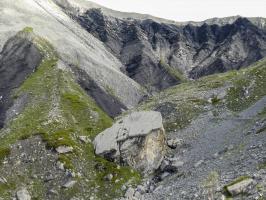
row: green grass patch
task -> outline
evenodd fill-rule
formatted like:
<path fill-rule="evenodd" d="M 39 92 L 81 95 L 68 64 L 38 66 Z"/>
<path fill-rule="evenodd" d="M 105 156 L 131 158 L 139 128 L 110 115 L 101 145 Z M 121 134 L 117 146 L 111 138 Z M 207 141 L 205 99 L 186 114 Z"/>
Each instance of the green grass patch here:
<path fill-rule="evenodd" d="M 1 184 L 0 182 L 0 197 L 6 199 L 11 199 L 8 197 L 11 197 L 9 196 L 13 194 L 12 193 L 11 191 L 15 189 L 15 184 L 14 182 L 10 182 L 10 183 Z"/>
<path fill-rule="evenodd" d="M 262 117 L 266 116 L 266 106 L 259 114 L 259 116 L 263 116 Z"/>
<path fill-rule="evenodd" d="M 141 179 L 141 175 L 136 171 L 133 170 L 129 167 L 122 167 L 115 164 L 116 163 L 109 162 L 102 158 L 98 157 L 96 159 L 97 161 L 95 167 L 99 169 L 97 173 L 96 184 L 101 186 L 100 189 L 100 193 L 105 194 L 105 190 L 108 189 L 103 183 L 105 183 L 106 182 L 105 177 L 110 174 L 113 174 L 113 179 L 109 182 L 112 186 L 111 190 L 112 192 L 108 194 L 108 199 L 112 199 L 116 196 L 118 196 L 122 195 L 121 191 L 121 187 L 126 184 L 127 185 L 135 186 L 140 183 Z M 107 197 L 101 196 L 101 198 L 105 198 Z"/>
<path fill-rule="evenodd" d="M 70 130 L 60 130 L 50 134 L 46 133 L 42 134 L 42 136 L 43 140 L 47 143 L 47 147 L 55 149 L 60 146 L 67 146 L 72 147 L 74 148 L 77 144 L 74 139 L 73 134 L 73 130 L 69 129 Z"/>
<path fill-rule="evenodd" d="M 181 82 L 185 82 L 186 80 L 186 79 L 182 72 L 181 71 L 170 66 L 161 59 L 159 63 L 160 66 L 169 74 L 177 80 L 179 80 Z"/>
<path fill-rule="evenodd" d="M 259 169 L 266 169 L 266 161 L 265 161 L 261 163 L 259 163 L 258 168 Z"/>
<path fill-rule="evenodd" d="M 233 82 L 233 86 L 229 88 L 227 98 L 227 106 L 230 110 L 235 111 L 241 111 L 247 108 L 266 95 L 266 89 L 265 91 L 266 85 L 266 60 L 263 60 L 258 62 L 249 68 L 241 70 L 238 73 L 232 81 Z"/>
<path fill-rule="evenodd" d="M 0 147 L 0 162 L 9 155 L 11 151 L 9 147 Z"/>
<path fill-rule="evenodd" d="M 60 156 L 59 154 L 58 161 L 59 161 L 64 164 L 64 168 L 72 170 L 76 169 L 75 168 L 69 155 L 67 155 L 61 154 Z"/>
<path fill-rule="evenodd" d="M 26 33 L 33 33 L 33 28 L 31 27 L 25 27 L 22 31 Z"/>

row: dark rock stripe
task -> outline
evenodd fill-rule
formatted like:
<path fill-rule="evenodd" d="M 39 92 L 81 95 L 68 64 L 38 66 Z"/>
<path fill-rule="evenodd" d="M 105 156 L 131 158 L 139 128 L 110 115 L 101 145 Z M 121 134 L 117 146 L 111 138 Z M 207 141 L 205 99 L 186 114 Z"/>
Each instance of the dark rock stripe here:
<path fill-rule="evenodd" d="M 6 112 L 12 105 L 13 101 L 11 95 L 11 93 L 14 88 L 18 88 L 29 75 L 34 72 L 37 67 L 40 63 L 42 59 L 42 55 L 37 48 L 32 42 L 27 39 L 18 36 L 14 36 L 8 40 L 4 46 L 0 55 L 0 115 L 0 128 L 4 127 L 4 123 L 6 116 Z"/>
<path fill-rule="evenodd" d="M 122 111 L 127 109 L 125 105 L 124 105 L 119 101 L 117 97 L 116 97 L 111 94 L 109 94 L 99 87 L 92 78 L 90 78 L 88 74 L 81 69 L 80 69 L 75 66 L 71 66 L 71 67 L 74 72 L 76 77 L 79 84 L 87 93 L 87 94 L 93 98 L 100 108 L 102 108 L 104 112 L 108 114 L 109 116 L 113 118 L 117 116 L 122 113 Z"/>

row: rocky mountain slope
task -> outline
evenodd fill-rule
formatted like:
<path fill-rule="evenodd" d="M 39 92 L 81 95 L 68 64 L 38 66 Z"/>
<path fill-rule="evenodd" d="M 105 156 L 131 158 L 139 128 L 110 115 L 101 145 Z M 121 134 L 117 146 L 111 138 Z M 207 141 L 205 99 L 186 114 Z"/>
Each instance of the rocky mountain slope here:
<path fill-rule="evenodd" d="M 154 18 L 149 19 L 148 17 L 140 15 L 136 18 L 130 15 L 126 18 L 123 14 L 103 8 L 91 3 L 85 4 L 80 4 L 70 0 L 57 1 L 67 14 L 75 20 L 90 33 L 103 42 L 112 54 L 118 58 L 124 65 L 124 72 L 130 77 L 140 84 L 152 91 L 156 88 L 160 90 L 179 83 L 183 81 L 184 77 L 195 78 L 219 72 L 224 72 L 233 69 L 237 69 L 245 67 L 262 58 L 266 55 L 266 33 L 264 28 L 265 24 L 264 19 L 234 17 L 222 19 L 211 19 L 201 23 L 174 24 L 170 22 L 164 21 Z"/>
<path fill-rule="evenodd" d="M 151 184 L 150 189 L 152 192 L 144 195 L 143 199 L 255 199 L 265 199 L 265 177 L 266 173 L 265 164 L 265 140 L 266 122 L 265 109 L 266 105 L 265 74 L 266 61 L 265 59 L 255 64 L 249 68 L 206 77 L 195 81 L 182 84 L 165 91 L 154 97 L 148 101 L 139 106 L 138 110 L 153 110 L 161 112 L 163 116 L 165 129 L 167 133 L 168 141 L 176 141 L 174 149 L 171 142 L 164 162 L 166 166 L 171 164 L 170 160 L 176 160 L 183 163 L 176 168 L 169 168 L 162 167 L 158 172 L 157 177 L 153 179 L 155 186 Z M 235 184 L 249 178 L 252 180 L 252 183 L 239 190 L 236 194 L 232 194 L 225 190 L 227 186 Z"/>
<path fill-rule="evenodd" d="M 110 94 L 118 99 L 124 107 L 131 108 L 139 102 L 145 92 L 140 85 L 122 73 L 120 70 L 122 66 L 121 62 L 108 52 L 101 42 L 88 33 L 66 15 L 53 1 L 33 0 L 14 1 L 4 0 L 0 2 L 1 12 L 2 13 L 0 26 L 1 30 L 0 39 L 0 46 L 2 47 L 10 36 L 14 35 L 25 27 L 30 27 L 34 28 L 35 32 L 41 36 L 49 40 L 57 50 L 63 65 L 68 66 L 73 66 L 80 69 L 80 71 L 90 77 L 107 95 Z M 28 20 L 29 16 L 35 16 L 30 20 Z M 8 19 L 14 19 L 11 21 Z"/>
<path fill-rule="evenodd" d="M 117 12 L 84 0 L 0 0 L 0 7 L 0 160 L 0 199 L 120 199 L 194 199 L 264 199 L 266 183 L 265 154 L 266 60 L 265 62 L 266 46 L 265 19 L 234 17 L 219 19 L 214 18 L 203 22 L 188 22 L 180 23 L 145 15 Z M 97 146 L 104 147 L 100 154 L 97 150 Z M 109 138 L 105 133 L 114 133 Z M 158 112 L 143 112 L 153 110 Z"/>

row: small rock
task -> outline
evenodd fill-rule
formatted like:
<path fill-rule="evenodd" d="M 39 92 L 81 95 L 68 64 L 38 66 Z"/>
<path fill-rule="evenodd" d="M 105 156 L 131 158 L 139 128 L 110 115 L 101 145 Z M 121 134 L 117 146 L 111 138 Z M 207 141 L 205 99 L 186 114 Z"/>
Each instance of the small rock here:
<path fill-rule="evenodd" d="M 58 169 L 62 170 L 62 171 L 66 170 L 64 168 L 64 164 L 58 161 L 57 164 Z"/>
<path fill-rule="evenodd" d="M 131 187 L 129 188 L 128 189 L 125 194 L 125 198 L 130 199 L 130 200 L 134 198 L 134 196 L 135 190 Z"/>
<path fill-rule="evenodd" d="M 176 149 L 178 145 L 181 145 L 182 144 L 182 140 L 180 139 L 171 139 L 167 141 L 168 148 L 169 147 L 173 149 Z"/>
<path fill-rule="evenodd" d="M 137 191 L 136 191 L 134 195 L 134 197 L 136 200 L 140 200 L 141 198 L 141 193 Z"/>
<path fill-rule="evenodd" d="M 111 181 L 113 179 L 113 175 L 111 174 L 109 174 L 105 176 L 104 179 L 108 181 Z"/>
<path fill-rule="evenodd" d="M 0 183 L 5 184 L 7 183 L 7 181 L 4 177 L 0 177 Z"/>
<path fill-rule="evenodd" d="M 214 160 L 215 159 L 219 157 L 219 153 L 218 152 L 214 154 L 213 155 Z"/>
<path fill-rule="evenodd" d="M 149 191 L 149 192 L 153 192 L 155 190 L 155 186 L 152 184 L 151 186 L 150 184 Z"/>
<path fill-rule="evenodd" d="M 246 191 L 248 186 L 252 184 L 253 183 L 253 179 L 249 178 L 247 179 L 246 179 L 232 185 L 226 187 L 227 191 L 233 196 L 235 196 L 241 193 L 247 192 Z"/>
<path fill-rule="evenodd" d="M 161 167 L 160 165 L 160 170 L 163 171 L 165 171 L 166 168 L 168 168 L 166 167 L 170 165 L 170 162 L 168 160 L 164 159 L 162 162 Z"/>
<path fill-rule="evenodd" d="M 124 185 L 121 187 L 122 191 L 124 191 L 128 188 Z"/>
<path fill-rule="evenodd" d="M 194 166 L 196 168 L 203 164 L 204 162 L 204 160 L 201 160 L 197 162 Z"/>
<path fill-rule="evenodd" d="M 57 190 L 52 189 L 48 191 L 49 194 L 58 195 L 60 194 L 56 191 Z"/>
<path fill-rule="evenodd" d="M 138 185 L 137 190 L 140 194 L 142 194 L 146 193 L 146 189 L 147 190 L 143 185 Z"/>
<path fill-rule="evenodd" d="M 64 146 L 60 146 L 56 148 L 56 150 L 59 154 L 63 154 L 73 152 L 73 147 Z"/>
<path fill-rule="evenodd" d="M 84 143 L 87 144 L 92 142 L 88 136 L 79 136 L 79 140 Z"/>
<path fill-rule="evenodd" d="M 168 172 L 173 173 L 177 171 L 178 169 L 179 168 L 183 166 L 184 164 L 185 163 L 176 159 L 171 159 L 173 160 L 168 161 L 170 160 L 165 160 L 163 161 L 161 167 L 160 165 L 160 170 L 163 172 Z"/>
<path fill-rule="evenodd" d="M 47 182 L 48 182 L 55 179 L 55 177 L 51 174 L 50 174 L 46 176 L 44 181 Z"/>
<path fill-rule="evenodd" d="M 176 168 L 179 168 L 183 166 L 184 164 L 184 162 L 182 161 L 175 161 L 171 163 L 171 167 L 172 166 Z"/>
<path fill-rule="evenodd" d="M 67 188 L 71 188 L 78 182 L 74 180 L 70 180 L 66 182 L 62 187 Z"/>
<path fill-rule="evenodd" d="M 171 174 L 169 172 L 165 172 L 161 174 L 159 178 L 162 180 L 163 180 Z"/>
<path fill-rule="evenodd" d="M 31 197 L 29 193 L 26 188 L 22 188 L 21 190 L 17 191 L 16 195 L 18 200 L 31 200 Z"/>
<path fill-rule="evenodd" d="M 234 146 L 233 145 L 229 145 L 228 147 L 228 151 L 230 151 L 234 149 Z"/>

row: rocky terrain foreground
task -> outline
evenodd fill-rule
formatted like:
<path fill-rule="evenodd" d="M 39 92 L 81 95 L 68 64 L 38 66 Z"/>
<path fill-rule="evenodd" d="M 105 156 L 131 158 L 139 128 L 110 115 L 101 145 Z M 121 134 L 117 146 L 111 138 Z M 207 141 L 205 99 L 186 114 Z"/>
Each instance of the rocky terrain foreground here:
<path fill-rule="evenodd" d="M 151 200 L 180 199 L 197 200 L 232 199 L 265 200 L 266 194 L 266 18 L 246 18 L 238 16 L 219 19 L 215 18 L 200 22 L 175 22 L 146 15 L 118 12 L 84 0 L 0 0 L 0 7 L 0 200 L 12 199 L 25 200 L 35 199 L 60 200 L 106 200 L 110 199 L 125 200 Z"/>

